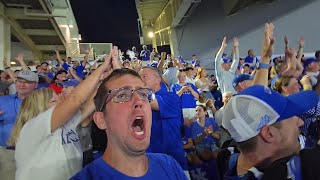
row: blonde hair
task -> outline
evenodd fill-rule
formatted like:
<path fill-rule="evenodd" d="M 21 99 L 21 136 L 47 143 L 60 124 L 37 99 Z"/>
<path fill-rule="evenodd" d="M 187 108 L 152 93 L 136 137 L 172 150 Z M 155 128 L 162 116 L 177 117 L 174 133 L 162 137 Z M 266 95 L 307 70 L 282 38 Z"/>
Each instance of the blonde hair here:
<path fill-rule="evenodd" d="M 48 105 L 53 96 L 53 92 L 54 93 L 51 89 L 41 88 L 41 89 L 33 91 L 30 95 L 23 100 L 19 110 L 19 112 L 17 116 L 16 122 L 12 131 L 11 136 L 8 142 L 9 147 L 10 146 L 15 146 L 19 136 L 20 132 L 23 127 L 27 122 L 41 113 L 49 109 Z"/>
<path fill-rule="evenodd" d="M 198 68 L 196 78 L 198 79 L 202 78 L 201 73 L 202 75 L 202 72 L 206 69 L 202 68 Z"/>

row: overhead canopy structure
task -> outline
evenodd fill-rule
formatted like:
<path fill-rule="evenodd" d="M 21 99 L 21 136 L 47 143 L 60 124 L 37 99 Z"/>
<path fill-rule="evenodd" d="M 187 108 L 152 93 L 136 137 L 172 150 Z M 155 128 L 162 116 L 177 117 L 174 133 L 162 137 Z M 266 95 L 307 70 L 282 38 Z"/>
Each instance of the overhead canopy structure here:
<path fill-rule="evenodd" d="M 79 42 L 79 33 L 69 0 L 0 0 L 0 16 L 10 25 L 11 37 L 11 42 L 21 42 L 26 47 L 30 49 L 34 55 L 36 61 L 44 60 L 44 58 L 55 53 L 54 50 L 59 49 L 62 54 L 66 54 L 68 42 L 69 43 Z"/>
<path fill-rule="evenodd" d="M 184 24 L 194 11 L 199 4 L 204 0 L 136 0 L 136 6 L 139 18 L 140 42 L 142 44 L 153 44 L 153 46 L 169 45 L 171 40 L 172 29 L 180 26 Z M 235 13 L 248 6 L 259 1 L 264 1 L 271 2 L 275 0 L 220 0 L 226 15 L 230 15 Z M 153 32 L 156 37 L 148 37 L 149 32 Z"/>

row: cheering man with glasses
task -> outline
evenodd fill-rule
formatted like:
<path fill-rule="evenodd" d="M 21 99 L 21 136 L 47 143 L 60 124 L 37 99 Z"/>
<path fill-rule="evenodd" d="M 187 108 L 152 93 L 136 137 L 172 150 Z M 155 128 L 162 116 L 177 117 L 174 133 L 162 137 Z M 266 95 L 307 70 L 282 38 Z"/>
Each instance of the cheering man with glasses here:
<path fill-rule="evenodd" d="M 7 142 L 11 134 L 12 127 L 14 126 L 19 109 L 23 99 L 30 95 L 33 90 L 37 87 L 39 79 L 37 74 L 31 71 L 21 70 L 23 71 L 20 71 L 15 82 L 16 86 L 17 93 L 12 95 L 5 96 L 1 96 L 0 99 L 0 146 L 7 147 Z"/>
<path fill-rule="evenodd" d="M 145 153 L 150 143 L 151 125 L 152 115 L 150 102 L 154 99 L 155 95 L 152 89 L 145 88 L 140 76 L 134 70 L 128 69 L 116 69 L 102 82 L 94 99 L 97 111 L 93 117 L 98 128 L 105 130 L 108 138 L 107 147 L 102 157 L 96 160 L 87 166 L 80 172 L 71 179 L 164 179 L 187 179 L 178 163 L 172 157 L 162 154 Z"/>

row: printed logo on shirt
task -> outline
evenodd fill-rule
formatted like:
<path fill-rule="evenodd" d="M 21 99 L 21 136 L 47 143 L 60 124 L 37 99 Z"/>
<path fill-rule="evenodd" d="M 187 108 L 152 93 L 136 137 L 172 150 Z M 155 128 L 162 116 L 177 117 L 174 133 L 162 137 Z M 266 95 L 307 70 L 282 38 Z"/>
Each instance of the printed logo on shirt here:
<path fill-rule="evenodd" d="M 65 132 L 62 128 L 61 136 L 62 140 L 62 145 L 73 143 L 81 141 L 80 140 L 77 134 L 76 132 L 75 134 L 75 131 L 71 129 L 72 130 L 69 130 L 66 134 Z"/>

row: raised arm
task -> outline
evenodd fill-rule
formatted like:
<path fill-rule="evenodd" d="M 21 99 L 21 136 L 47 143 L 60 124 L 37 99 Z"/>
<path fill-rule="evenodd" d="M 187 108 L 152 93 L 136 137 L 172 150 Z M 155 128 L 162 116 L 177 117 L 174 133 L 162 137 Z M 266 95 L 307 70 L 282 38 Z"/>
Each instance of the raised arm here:
<path fill-rule="evenodd" d="M 73 68 L 69 68 L 68 71 L 73 77 L 75 79 L 80 82 L 84 80 L 78 76 Z"/>
<path fill-rule="evenodd" d="M 239 64 L 240 55 L 239 54 L 239 43 L 238 38 L 234 37 L 233 40 L 233 52 L 234 50 L 233 60 L 230 70 L 231 72 L 235 73 Z"/>
<path fill-rule="evenodd" d="M 222 70 L 221 64 L 222 66 L 222 56 L 224 51 L 227 46 L 226 39 L 226 37 L 224 37 L 219 50 L 216 55 L 215 60 L 215 70 L 217 79 L 219 78 Z"/>
<path fill-rule="evenodd" d="M 24 60 L 24 54 L 20 53 L 14 58 L 19 62 L 20 66 L 21 64 L 22 70 L 27 71 L 29 71 L 29 69 L 25 63 Z"/>
<path fill-rule="evenodd" d="M 59 61 L 60 65 L 64 64 L 64 61 L 62 59 L 58 49 L 55 49 L 57 60 Z"/>
<path fill-rule="evenodd" d="M 88 78 L 83 81 L 71 92 L 69 96 L 67 96 L 63 102 L 56 105 L 52 114 L 51 121 L 51 131 L 53 132 L 58 128 L 64 124 L 73 117 L 73 116 L 80 108 L 90 97 L 94 92 L 100 81 L 103 78 L 112 71 L 112 61 L 113 61 L 111 52 L 109 57 L 105 60 L 103 64 L 94 71 Z"/>
<path fill-rule="evenodd" d="M 160 59 L 157 67 L 160 72 L 162 73 L 164 69 L 164 65 L 166 57 L 166 52 L 161 52 L 161 59 Z"/>
<path fill-rule="evenodd" d="M 264 35 L 263 41 L 261 54 L 261 58 L 260 63 L 269 64 L 270 64 L 270 60 L 273 53 L 273 47 L 275 39 L 274 39 L 273 35 L 274 27 L 272 23 L 268 24 L 269 23 L 265 24 Z M 256 69 L 256 75 L 254 76 L 253 83 L 255 85 L 259 85 L 268 86 L 268 78 L 269 68 L 259 68 L 261 69 Z"/>
<path fill-rule="evenodd" d="M 81 65 L 85 67 L 87 65 L 89 56 L 90 50 L 86 50 L 86 55 L 85 53 L 84 59 Z"/>
<path fill-rule="evenodd" d="M 303 37 L 301 37 L 299 41 L 299 47 L 297 56 L 297 60 L 296 71 L 294 75 L 294 77 L 299 77 L 302 73 L 304 69 L 304 68 L 302 64 L 303 49 L 304 47 L 305 42 Z"/>

